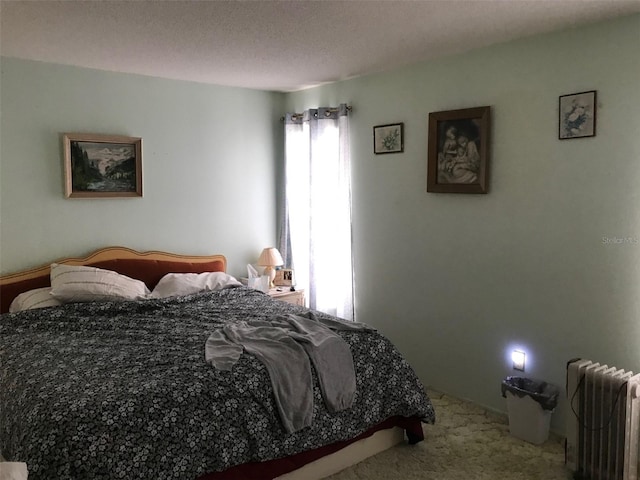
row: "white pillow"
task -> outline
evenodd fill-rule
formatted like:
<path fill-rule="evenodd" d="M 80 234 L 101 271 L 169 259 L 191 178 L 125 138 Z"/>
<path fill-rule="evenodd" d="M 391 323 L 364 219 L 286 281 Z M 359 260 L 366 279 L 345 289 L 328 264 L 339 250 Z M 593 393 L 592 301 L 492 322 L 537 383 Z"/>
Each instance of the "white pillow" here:
<path fill-rule="evenodd" d="M 174 296 L 181 296 L 209 290 L 219 290 L 235 286 L 243 285 L 235 278 L 223 272 L 206 272 L 201 274 L 193 273 L 169 273 L 162 277 L 151 294 L 150 298 L 162 298 Z"/>
<path fill-rule="evenodd" d="M 143 282 L 114 272 L 93 267 L 52 264 L 50 277 L 52 290 L 51 295 L 63 302 L 120 301 L 142 299 L 149 295 L 150 291 Z"/>
<path fill-rule="evenodd" d="M 28 480 L 28 473 L 27 464 L 22 462 L 8 462 L 0 461 L 0 480 Z"/>
<path fill-rule="evenodd" d="M 61 305 L 61 302 L 52 296 L 50 286 L 41 288 L 30 290 L 19 295 L 12 301 L 9 308 L 9 312 L 16 312 L 20 311 Z"/>

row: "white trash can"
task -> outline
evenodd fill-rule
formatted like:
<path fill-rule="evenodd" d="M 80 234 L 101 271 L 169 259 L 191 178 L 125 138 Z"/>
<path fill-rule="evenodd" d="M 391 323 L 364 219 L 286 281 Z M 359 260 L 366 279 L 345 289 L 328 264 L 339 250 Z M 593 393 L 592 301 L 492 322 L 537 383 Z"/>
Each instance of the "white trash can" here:
<path fill-rule="evenodd" d="M 510 433 L 515 437 L 534 444 L 542 444 L 548 439 L 549 435 L 551 415 L 557 403 L 559 391 L 556 387 L 545 382 L 521 377 L 507 377 L 502 383 L 502 394 L 506 399 Z"/>

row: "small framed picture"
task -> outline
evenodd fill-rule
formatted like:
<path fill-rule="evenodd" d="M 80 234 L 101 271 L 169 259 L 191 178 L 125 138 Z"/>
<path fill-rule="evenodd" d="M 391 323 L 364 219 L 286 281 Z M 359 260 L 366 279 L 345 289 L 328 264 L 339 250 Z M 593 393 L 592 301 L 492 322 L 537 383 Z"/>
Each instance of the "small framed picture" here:
<path fill-rule="evenodd" d="M 565 95 L 559 97 L 559 139 L 571 139 L 588 137 L 592 137 L 596 135 L 596 112 L 597 90 Z"/>
<path fill-rule="evenodd" d="M 65 197 L 70 198 L 125 197 L 142 197 L 142 138 L 110 135 L 75 133 L 65 133 L 63 137 L 65 180 Z"/>
<path fill-rule="evenodd" d="M 434 112 L 429 113 L 427 174 L 427 192 L 449 193 L 486 194 L 488 189 L 490 123 L 490 106 L 484 106 L 457 110 Z"/>
<path fill-rule="evenodd" d="M 280 269 L 276 270 L 276 274 L 274 280 L 274 285 L 279 286 L 291 286 L 295 285 L 294 276 L 294 271 L 291 269 Z"/>
<path fill-rule="evenodd" d="M 375 126 L 373 127 L 374 149 L 374 154 L 402 153 L 404 148 L 403 139 L 403 135 L 404 123 L 397 123 L 395 124 L 391 124 Z"/>

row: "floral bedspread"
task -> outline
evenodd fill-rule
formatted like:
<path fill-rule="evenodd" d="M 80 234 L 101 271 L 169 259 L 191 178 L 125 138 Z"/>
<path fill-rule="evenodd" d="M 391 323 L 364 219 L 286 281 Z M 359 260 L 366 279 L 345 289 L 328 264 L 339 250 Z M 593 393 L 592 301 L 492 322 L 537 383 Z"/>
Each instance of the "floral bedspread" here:
<path fill-rule="evenodd" d="M 235 465 L 283 457 L 353 437 L 393 415 L 417 416 L 429 424 L 435 420 L 433 407 L 415 373 L 388 339 L 374 331 L 337 332 L 351 346 L 357 378 L 357 393 L 352 409 L 331 414 L 326 411 L 314 371 L 314 414 L 312 426 L 288 435 L 280 424 L 267 370 L 257 359 L 245 353 L 230 372 L 217 370 L 204 362 L 204 344 L 211 331 L 229 322 L 251 319 L 267 320 L 278 313 L 303 313 L 304 308 L 277 301 L 255 290 L 237 288 L 170 299 L 131 302 L 73 304 L 0 316 L 0 453 L 6 460 L 28 462 L 30 480 L 183 479 L 193 480 L 206 473 L 224 470 Z"/>

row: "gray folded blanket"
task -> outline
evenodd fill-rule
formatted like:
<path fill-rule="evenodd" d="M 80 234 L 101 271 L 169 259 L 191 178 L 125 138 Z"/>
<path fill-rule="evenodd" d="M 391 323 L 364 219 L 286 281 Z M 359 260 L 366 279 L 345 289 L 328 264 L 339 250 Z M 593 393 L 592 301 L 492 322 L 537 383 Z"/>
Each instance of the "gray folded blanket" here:
<path fill-rule="evenodd" d="M 292 433 L 311 425 L 313 409 L 312 382 L 310 360 L 314 365 L 324 400 L 329 411 L 338 412 L 351 407 L 356 390 L 355 373 L 352 354 L 347 343 L 331 330 L 374 330 L 363 323 L 342 321 L 318 316 L 310 312 L 311 319 L 296 315 L 277 316 L 269 321 L 248 320 L 230 324 L 210 335 L 205 344 L 205 360 L 219 370 L 231 370 L 244 351 L 255 356 L 265 365 L 270 376 L 281 421 L 286 431 Z"/>

